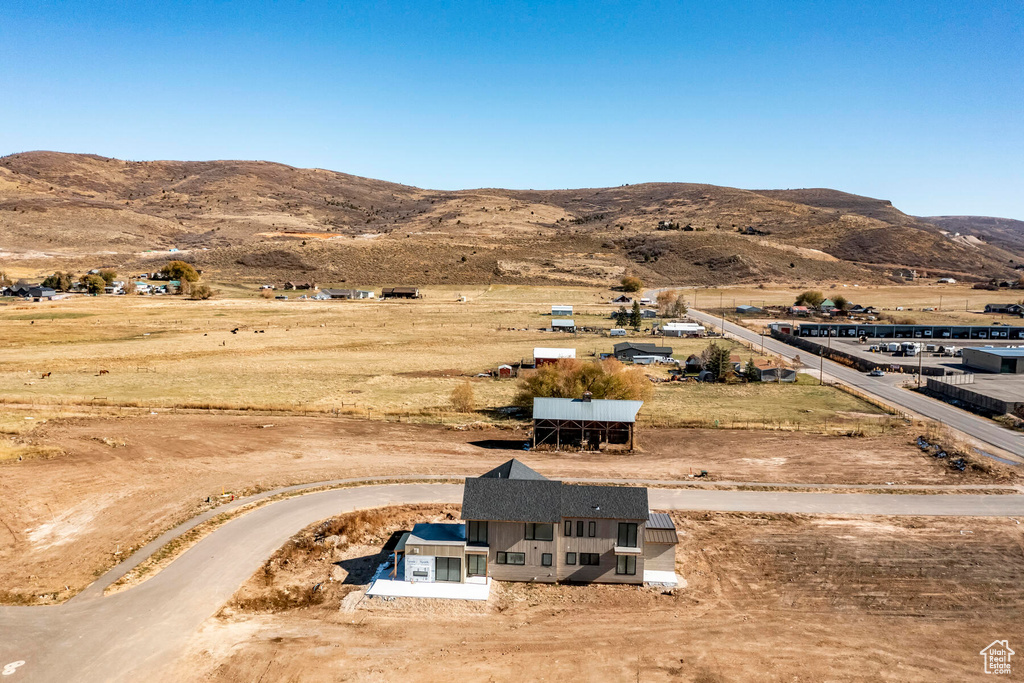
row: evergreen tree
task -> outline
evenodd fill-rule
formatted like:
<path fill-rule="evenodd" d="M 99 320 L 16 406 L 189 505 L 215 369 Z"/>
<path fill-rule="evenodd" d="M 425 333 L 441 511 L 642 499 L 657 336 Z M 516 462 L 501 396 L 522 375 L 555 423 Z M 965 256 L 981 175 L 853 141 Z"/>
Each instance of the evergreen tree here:
<path fill-rule="evenodd" d="M 642 315 L 640 305 L 638 300 L 634 300 L 629 320 L 630 324 L 633 328 L 638 330 L 642 324 Z"/>

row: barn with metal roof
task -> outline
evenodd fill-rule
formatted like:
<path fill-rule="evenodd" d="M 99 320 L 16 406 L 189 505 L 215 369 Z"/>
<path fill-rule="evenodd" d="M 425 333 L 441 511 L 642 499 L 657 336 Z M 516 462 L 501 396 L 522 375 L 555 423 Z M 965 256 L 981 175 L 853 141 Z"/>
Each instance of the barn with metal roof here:
<path fill-rule="evenodd" d="M 533 447 L 542 446 L 559 450 L 564 446 L 589 450 L 599 450 L 603 444 L 628 445 L 629 450 L 633 449 L 636 417 L 644 401 L 593 399 L 586 393 L 582 399 L 534 397 L 533 408 Z"/>

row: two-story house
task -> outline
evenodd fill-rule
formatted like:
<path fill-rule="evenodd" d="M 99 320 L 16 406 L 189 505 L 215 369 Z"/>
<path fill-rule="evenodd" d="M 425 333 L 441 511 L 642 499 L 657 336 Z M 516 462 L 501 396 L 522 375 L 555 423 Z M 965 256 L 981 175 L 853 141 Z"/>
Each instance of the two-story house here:
<path fill-rule="evenodd" d="M 674 583 L 676 532 L 669 515 L 650 513 L 646 487 L 576 485 L 548 479 L 514 459 L 478 477 L 465 480 L 461 524 L 419 525 L 398 544 L 403 557 L 406 581 L 471 581 L 489 578 L 503 581 L 640 583 Z"/>

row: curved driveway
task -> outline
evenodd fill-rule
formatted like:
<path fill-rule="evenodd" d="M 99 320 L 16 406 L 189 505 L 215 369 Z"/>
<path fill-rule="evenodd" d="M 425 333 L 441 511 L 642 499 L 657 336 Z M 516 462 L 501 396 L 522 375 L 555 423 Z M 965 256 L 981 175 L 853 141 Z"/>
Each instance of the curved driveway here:
<path fill-rule="evenodd" d="M 201 624 L 218 610 L 262 563 L 295 533 L 316 521 L 356 509 L 406 503 L 460 503 L 463 487 L 459 484 L 406 483 L 370 485 L 323 491 L 284 499 L 254 510 L 219 527 L 153 577 L 136 587 L 103 598 L 100 590 L 86 591 L 64 605 L 39 607 L 0 607 L 0 673 L 7 664 L 20 662 L 3 681 L 117 681 L 157 675 L 178 657 Z M 963 494 L 928 495 L 774 492 L 652 488 L 649 492 L 652 509 L 669 509 L 849 514 L 1024 516 L 1024 496 Z M 105 585 L 145 557 L 153 548 L 148 546 L 98 582 Z"/>

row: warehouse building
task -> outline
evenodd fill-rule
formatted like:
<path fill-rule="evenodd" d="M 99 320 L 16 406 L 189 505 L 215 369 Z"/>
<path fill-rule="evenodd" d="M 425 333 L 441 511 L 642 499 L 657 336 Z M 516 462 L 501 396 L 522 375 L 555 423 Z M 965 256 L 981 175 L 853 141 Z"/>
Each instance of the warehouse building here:
<path fill-rule="evenodd" d="M 1024 348 L 1000 348 L 986 347 L 984 348 L 965 348 L 962 352 L 963 364 L 972 369 L 995 373 L 1024 374 Z"/>

